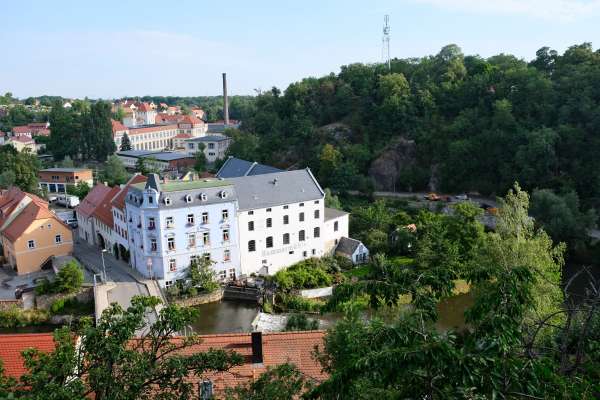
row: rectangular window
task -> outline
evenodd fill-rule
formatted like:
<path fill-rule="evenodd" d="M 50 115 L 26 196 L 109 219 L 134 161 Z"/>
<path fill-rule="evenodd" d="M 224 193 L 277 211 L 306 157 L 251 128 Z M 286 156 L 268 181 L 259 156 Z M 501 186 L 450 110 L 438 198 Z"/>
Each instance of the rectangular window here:
<path fill-rule="evenodd" d="M 152 252 L 156 252 L 157 250 L 157 240 L 155 238 L 151 238 L 153 239 L 150 239 L 150 248 Z"/>
<path fill-rule="evenodd" d="M 274 237 L 270 236 L 266 238 L 266 247 L 268 248 L 272 248 L 273 246 L 273 238 Z"/>
<path fill-rule="evenodd" d="M 188 214 L 187 217 L 187 224 L 189 225 L 193 225 L 194 223 L 194 214 Z"/>
<path fill-rule="evenodd" d="M 286 245 L 290 243 L 290 235 L 289 233 L 285 233 L 284 235 L 283 233 L 283 244 Z"/>
<path fill-rule="evenodd" d="M 299 233 L 299 241 L 305 241 L 305 232 L 304 230 L 300 230 Z"/>
<path fill-rule="evenodd" d="M 204 232 L 203 235 L 203 245 L 207 246 L 208 245 L 210 244 L 210 239 L 209 232 Z"/>
<path fill-rule="evenodd" d="M 320 210 L 316 209 L 318 210 L 314 210 L 314 218 L 317 219 L 320 217 Z"/>
<path fill-rule="evenodd" d="M 335 221 L 334 224 L 334 231 L 336 231 L 337 232 L 339 228 L 339 226 L 338 221 Z"/>
<path fill-rule="evenodd" d="M 284 215 L 283 218 L 283 224 L 289 224 L 289 215 Z"/>
<path fill-rule="evenodd" d="M 153 204 L 153 196 L 149 196 L 148 198 L 149 204 Z"/>
<path fill-rule="evenodd" d="M 222 233 L 223 240 L 224 242 L 228 242 L 230 239 L 229 235 L 229 231 L 228 229 L 224 229 Z"/>
<path fill-rule="evenodd" d="M 316 255 L 316 249 L 312 249 L 312 254 L 313 256 Z"/>
<path fill-rule="evenodd" d="M 302 207 L 304 206 L 304 203 L 299 203 L 299 206 Z"/>
<path fill-rule="evenodd" d="M 320 201 L 319 200 L 315 200 L 314 203 L 315 204 L 319 204 Z"/>
<path fill-rule="evenodd" d="M 226 270 L 223 270 L 219 272 L 219 278 L 222 282 L 223 281 L 226 279 Z"/>
<path fill-rule="evenodd" d="M 229 249 L 225 249 L 224 252 L 223 261 L 227 262 L 230 261 L 230 251 Z"/>
<path fill-rule="evenodd" d="M 196 245 L 196 238 L 195 233 L 190 233 L 188 236 L 188 247 L 195 247 Z"/>
<path fill-rule="evenodd" d="M 248 230 L 250 231 L 254 231 L 254 221 L 248 221 Z"/>
<path fill-rule="evenodd" d="M 299 221 L 302 222 L 305 220 L 304 216 L 304 212 L 300 212 L 299 215 Z"/>
<path fill-rule="evenodd" d="M 61 235 L 56 235 L 55 238 L 55 243 L 58 244 L 62 243 L 62 239 Z"/>
<path fill-rule="evenodd" d="M 266 227 L 268 228 L 272 227 L 272 218 L 267 218 L 266 221 Z"/>
<path fill-rule="evenodd" d="M 285 205 L 284 204 L 283 209 L 288 209 L 289 207 L 289 205 Z"/>
<path fill-rule="evenodd" d="M 166 217 L 166 227 L 169 228 L 174 228 L 174 222 L 173 217 Z"/>
<path fill-rule="evenodd" d="M 167 241 L 168 246 L 167 247 L 169 251 L 174 251 L 175 249 L 175 238 L 172 236 L 168 238 Z"/>
<path fill-rule="evenodd" d="M 266 211 L 266 212 L 270 212 L 273 210 L 271 208 L 267 208 Z"/>
<path fill-rule="evenodd" d="M 315 227 L 314 230 L 313 234 L 314 238 L 319 238 L 320 236 L 320 229 L 319 227 Z"/>
<path fill-rule="evenodd" d="M 208 224 L 209 222 L 208 212 L 203 212 L 202 215 L 202 223 L 204 224 Z"/>
<path fill-rule="evenodd" d="M 307 251 L 303 251 L 303 257 L 307 257 Z"/>
<path fill-rule="evenodd" d="M 172 273 L 173 272 L 177 270 L 176 264 L 176 260 L 174 259 L 170 259 L 169 262 L 169 269 Z"/>
<path fill-rule="evenodd" d="M 254 240 L 250 240 L 248 243 L 248 251 L 250 252 L 254 252 L 256 249 L 256 244 Z"/>
<path fill-rule="evenodd" d="M 254 215 L 254 211 L 248 211 L 248 215 Z"/>
<path fill-rule="evenodd" d="M 234 280 L 236 279 L 235 269 L 229 269 L 229 279 Z"/>
<path fill-rule="evenodd" d="M 205 262 L 209 262 L 211 261 L 211 257 L 210 252 L 209 254 L 208 252 L 203 254 L 203 259 Z"/>
<path fill-rule="evenodd" d="M 226 210 L 222 210 L 222 219 L 223 221 L 227 221 L 228 219 L 228 210 L 224 209 Z"/>
<path fill-rule="evenodd" d="M 30 249 L 34 249 L 35 247 L 35 241 L 33 240 L 29 240 L 28 243 L 28 248 Z"/>

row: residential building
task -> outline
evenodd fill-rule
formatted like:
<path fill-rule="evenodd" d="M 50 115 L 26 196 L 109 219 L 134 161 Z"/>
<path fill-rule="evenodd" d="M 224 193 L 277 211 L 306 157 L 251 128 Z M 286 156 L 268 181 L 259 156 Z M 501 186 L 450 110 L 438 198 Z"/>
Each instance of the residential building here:
<path fill-rule="evenodd" d="M 20 136 L 12 137 L 5 141 L 4 145 L 11 145 L 19 152 L 28 151 L 35 154 L 38 149 L 38 147 L 33 139 L 26 135 L 22 135 Z"/>
<path fill-rule="evenodd" d="M 237 278 L 240 274 L 240 268 L 238 238 L 238 227 L 236 223 L 237 205 L 237 197 L 234 186 L 229 182 L 216 179 L 211 179 L 181 182 L 161 182 L 157 174 L 151 174 L 146 183 L 139 183 L 131 185 L 125 198 L 128 238 L 132 266 L 144 276 L 157 279 L 162 286 L 169 286 L 180 280 L 186 279 L 191 260 L 210 260 L 217 275 L 221 280 Z"/>
<path fill-rule="evenodd" d="M 75 209 L 78 222 L 78 230 L 80 239 L 85 240 L 88 244 L 93 245 L 104 246 L 108 232 L 104 231 L 104 235 L 100 234 L 100 231 L 96 221 L 95 212 L 109 194 L 112 188 L 100 183 L 94 186 L 88 194 Z"/>
<path fill-rule="evenodd" d="M 348 235 L 348 231 L 331 232 L 332 237 L 326 237 L 324 203 L 325 194 L 309 169 L 287 171 L 226 179 L 233 183 L 238 197 L 238 221 L 240 236 L 241 269 L 243 274 L 248 275 L 252 273 L 273 274 L 283 268 L 310 257 L 321 257 L 330 253 L 324 244 Z M 343 224 L 338 223 L 339 228 L 343 228 Z"/>
<path fill-rule="evenodd" d="M 51 266 L 53 257 L 72 254 L 73 248 L 72 230 L 50 210 L 47 202 L 32 194 L 26 193 L 15 186 L 8 190 L 0 192 L 0 245 L 4 259 L 20 275 L 37 271 L 47 265 Z"/>
<path fill-rule="evenodd" d="M 342 237 L 339 242 L 334 252 L 338 255 L 343 256 L 351 260 L 353 264 L 359 264 L 364 263 L 368 261 L 369 254 L 369 250 L 364 246 L 362 242 L 358 240 L 345 237 Z"/>
<path fill-rule="evenodd" d="M 150 151 L 132 150 L 127 151 L 119 151 L 116 154 L 121 160 L 126 168 L 134 169 L 139 159 L 145 159 L 150 166 L 160 171 L 177 171 L 183 169 L 192 167 L 194 165 L 195 161 L 194 157 L 181 152 Z"/>
<path fill-rule="evenodd" d="M 229 156 L 217 173 L 217 177 L 222 178 L 230 178 L 246 176 L 251 176 L 270 173 L 282 172 L 282 170 L 266 165 L 240 159 L 235 157 Z"/>
<path fill-rule="evenodd" d="M 225 129 L 232 128 L 238 129 L 241 125 L 240 121 L 230 119 L 228 125 L 223 120 L 212 122 L 207 123 L 207 133 L 212 134 L 220 134 L 224 133 Z"/>
<path fill-rule="evenodd" d="M 38 136 L 50 136 L 49 123 L 47 122 L 40 122 L 38 123 L 30 123 L 26 125 L 17 126 L 13 127 L 12 131 L 12 135 L 15 137 L 22 136 L 26 136 L 32 138 Z"/>
<path fill-rule="evenodd" d="M 231 143 L 231 138 L 224 135 L 210 135 L 206 136 L 185 139 L 180 145 L 186 153 L 192 155 L 199 151 L 201 142 L 204 146 L 204 153 L 208 162 L 213 163 L 220 159 L 224 159 L 226 157 L 226 153 Z"/>
<path fill-rule="evenodd" d="M 114 223 L 112 207 L 112 199 L 121 191 L 120 187 L 116 186 L 111 188 L 102 198 L 92 213 L 93 222 L 95 229 L 95 237 L 97 240 L 97 246 L 101 249 L 105 249 L 113 254 L 118 254 L 118 244 L 116 247 L 116 236 L 114 232 Z"/>
<path fill-rule="evenodd" d="M 93 185 L 93 172 L 91 169 L 83 168 L 49 168 L 38 171 L 39 188 L 49 193 L 67 193 L 67 186 L 74 186 L 80 183 L 85 183 L 92 187 Z"/>
<path fill-rule="evenodd" d="M 113 242 L 117 245 L 117 249 L 114 253 L 117 257 L 122 259 L 126 262 L 130 262 L 129 249 L 127 218 L 125 203 L 125 199 L 128 191 L 131 185 L 146 182 L 147 178 L 141 174 L 136 174 L 129 180 L 111 200 L 114 225 L 113 226 Z"/>
<path fill-rule="evenodd" d="M 338 245 L 341 238 L 342 237 L 347 235 L 349 231 L 349 213 L 341 210 L 325 207 L 324 214 L 324 227 L 326 240 L 324 244 L 326 253 L 333 253 Z M 341 231 L 343 235 L 338 234 Z"/>
<path fill-rule="evenodd" d="M 25 126 L 16 126 L 12 128 L 12 136 L 14 137 L 18 137 L 25 136 L 29 138 L 33 138 L 32 129 L 27 125 L 23 125 Z"/>

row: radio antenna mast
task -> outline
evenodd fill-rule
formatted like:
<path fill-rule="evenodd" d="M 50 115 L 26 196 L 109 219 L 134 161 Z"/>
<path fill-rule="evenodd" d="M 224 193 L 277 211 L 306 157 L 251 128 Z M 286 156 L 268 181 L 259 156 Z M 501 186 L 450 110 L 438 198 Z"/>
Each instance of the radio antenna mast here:
<path fill-rule="evenodd" d="M 390 50 L 390 34 L 389 15 L 384 15 L 384 21 L 382 41 L 382 62 L 386 63 L 389 71 L 391 71 Z"/>

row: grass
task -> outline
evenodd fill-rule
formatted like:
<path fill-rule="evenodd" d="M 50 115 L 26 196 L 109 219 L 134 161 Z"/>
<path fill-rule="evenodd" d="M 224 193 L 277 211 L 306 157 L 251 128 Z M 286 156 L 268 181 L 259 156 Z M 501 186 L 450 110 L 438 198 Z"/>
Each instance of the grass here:
<path fill-rule="evenodd" d="M 356 267 L 344 272 L 345 273 L 343 274 L 349 278 L 355 277 L 359 279 L 363 279 L 367 278 L 370 273 L 372 268 L 370 264 L 367 264 Z"/>

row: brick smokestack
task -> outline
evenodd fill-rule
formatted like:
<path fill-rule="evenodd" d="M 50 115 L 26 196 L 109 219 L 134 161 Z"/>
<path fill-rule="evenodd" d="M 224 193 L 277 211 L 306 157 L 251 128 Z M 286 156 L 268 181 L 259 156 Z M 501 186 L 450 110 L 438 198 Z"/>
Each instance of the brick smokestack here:
<path fill-rule="evenodd" d="M 229 125 L 229 118 L 228 103 L 227 86 L 227 82 L 226 73 L 222 73 L 223 79 L 223 89 L 224 115 L 224 121 L 225 125 Z"/>

